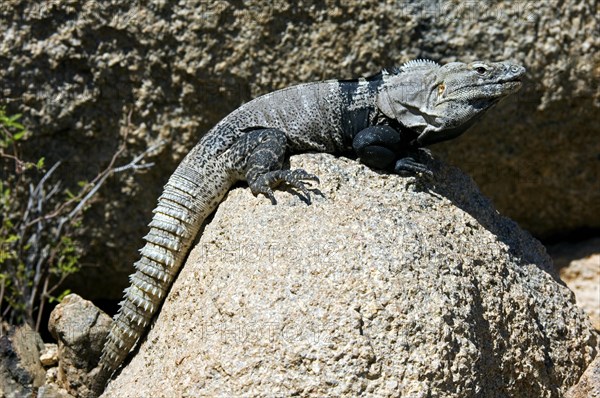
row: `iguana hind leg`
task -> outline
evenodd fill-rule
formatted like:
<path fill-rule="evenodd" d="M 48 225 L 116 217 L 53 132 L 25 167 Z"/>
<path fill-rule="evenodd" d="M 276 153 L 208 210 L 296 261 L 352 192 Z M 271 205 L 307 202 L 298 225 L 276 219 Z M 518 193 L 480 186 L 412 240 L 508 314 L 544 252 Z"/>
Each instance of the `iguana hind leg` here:
<path fill-rule="evenodd" d="M 306 181 L 312 181 L 319 182 L 318 177 L 302 169 L 288 170 L 282 170 L 287 144 L 287 140 L 284 132 L 277 129 L 264 128 L 250 131 L 231 147 L 230 153 L 238 173 L 242 172 L 254 195 L 263 194 L 269 198 L 273 204 L 277 204 L 272 189 L 284 182 L 301 191 L 310 203 L 310 194 L 306 187 Z"/>

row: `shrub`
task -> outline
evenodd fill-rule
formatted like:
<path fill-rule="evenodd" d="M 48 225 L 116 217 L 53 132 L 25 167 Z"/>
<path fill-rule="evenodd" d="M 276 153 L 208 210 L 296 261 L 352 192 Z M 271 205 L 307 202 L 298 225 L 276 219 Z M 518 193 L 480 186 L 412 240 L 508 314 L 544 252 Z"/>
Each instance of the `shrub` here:
<path fill-rule="evenodd" d="M 120 171 L 146 169 L 154 164 L 142 162 L 149 154 L 161 146 L 162 142 L 152 146 L 125 165 L 117 168 L 116 162 L 125 150 L 125 144 L 121 145 L 106 168 L 90 181 L 79 182 L 77 192 L 62 188 L 61 181 L 54 181 L 54 174 L 62 162 L 56 163 L 46 171 L 44 157 L 34 162 L 22 160 L 21 147 L 31 135 L 19 121 L 21 115 L 8 116 L 4 108 L 0 108 L 0 212 L 0 317 L 12 324 L 27 323 L 38 331 L 45 303 L 60 299 L 70 292 L 58 290 L 67 277 L 80 270 L 79 259 L 82 253 L 76 237 L 76 230 L 81 227 L 83 213 L 93 202 L 97 193 L 109 176 Z M 126 121 L 130 127 L 130 116 Z"/>

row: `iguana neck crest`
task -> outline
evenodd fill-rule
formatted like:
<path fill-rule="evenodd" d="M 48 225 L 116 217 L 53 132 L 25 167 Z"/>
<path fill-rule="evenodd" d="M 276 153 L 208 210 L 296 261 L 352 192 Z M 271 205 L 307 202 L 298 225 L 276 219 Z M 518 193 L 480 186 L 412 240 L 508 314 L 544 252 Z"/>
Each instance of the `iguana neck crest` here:
<path fill-rule="evenodd" d="M 405 63 L 398 68 L 398 72 L 404 72 L 404 73 L 413 71 L 424 70 L 439 68 L 441 66 L 434 61 L 425 59 L 418 59 L 416 60 L 411 60 Z"/>
<path fill-rule="evenodd" d="M 472 125 L 474 121 L 504 97 L 518 90 L 521 85 L 521 79 L 525 72 L 525 68 L 507 62 L 493 63 L 479 61 L 470 63 L 453 62 L 442 66 L 430 60 L 413 60 L 389 72 L 384 70 L 383 78 L 384 82 L 377 94 L 376 103 L 378 108 L 385 116 L 396 120 L 406 127 L 418 133 L 417 143 L 422 146 L 453 138 L 461 134 Z"/>

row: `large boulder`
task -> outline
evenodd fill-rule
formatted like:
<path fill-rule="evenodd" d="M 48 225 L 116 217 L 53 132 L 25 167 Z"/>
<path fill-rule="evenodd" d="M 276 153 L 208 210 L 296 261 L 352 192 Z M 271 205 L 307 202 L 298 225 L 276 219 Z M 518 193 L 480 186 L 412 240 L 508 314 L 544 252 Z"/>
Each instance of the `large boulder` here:
<path fill-rule="evenodd" d="M 275 192 L 279 203 L 274 207 L 265 197 L 254 197 L 246 187 L 231 191 L 208 224 L 177 279 L 150 332 L 130 362 L 110 385 L 103 397 L 178 396 L 308 396 L 515 397 L 560 397 L 577 381 L 598 351 L 598 339 L 582 311 L 575 305 L 573 293 L 559 280 L 542 245 L 510 220 L 500 215 L 464 173 L 429 159 L 436 176 L 431 182 L 378 173 L 351 160 L 318 154 L 291 157 L 291 168 L 301 167 L 320 176 L 321 184 L 313 190 L 311 206 L 294 191 Z"/>
<path fill-rule="evenodd" d="M 441 145 L 435 150 L 472 175 L 498 208 L 538 236 L 549 237 L 589 227 L 600 228 L 600 213 L 598 193 L 600 125 L 597 121 L 600 92 L 600 43 L 598 15 L 594 0 L 545 1 L 540 3 L 512 1 L 482 2 L 409 1 L 348 0 L 330 7 L 319 1 L 284 2 L 269 0 L 248 2 L 196 1 L 123 2 L 119 0 L 91 1 L 51 1 L 5 0 L 0 3 L 0 53 L 8 55 L 0 58 L 0 105 L 7 103 L 9 111 L 24 113 L 24 121 L 37 141 L 31 157 L 45 156 L 48 165 L 59 159 L 68 160 L 61 172 L 68 181 L 90 180 L 108 162 L 126 133 L 131 153 L 138 153 L 161 137 L 170 141 L 157 158 L 155 167 L 147 174 L 114 178 L 102 191 L 105 200 L 90 210 L 81 232 L 89 236 L 86 274 L 75 290 L 91 296 L 119 298 L 127 280 L 162 186 L 189 148 L 222 117 L 251 98 L 289 85 L 316 80 L 366 75 L 420 56 L 442 62 L 481 59 L 518 61 L 528 68 L 528 81 L 521 93 L 502 104 L 463 138 Z"/>

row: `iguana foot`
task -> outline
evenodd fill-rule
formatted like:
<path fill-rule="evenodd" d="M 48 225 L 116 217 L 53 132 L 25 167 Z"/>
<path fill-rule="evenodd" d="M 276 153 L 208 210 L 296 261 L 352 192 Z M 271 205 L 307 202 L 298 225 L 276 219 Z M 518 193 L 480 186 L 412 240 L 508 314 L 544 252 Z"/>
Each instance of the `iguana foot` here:
<path fill-rule="evenodd" d="M 394 168 L 394 172 L 401 175 L 410 175 L 419 174 L 424 176 L 430 179 L 433 178 L 433 172 L 424 164 L 417 161 L 413 158 L 409 157 L 405 157 L 397 161 Z"/>
<path fill-rule="evenodd" d="M 311 181 L 319 183 L 319 180 L 317 176 L 309 173 L 302 169 L 295 169 L 293 170 L 279 170 L 271 171 L 261 175 L 253 181 L 249 183 L 252 193 L 256 195 L 261 193 L 268 197 L 271 200 L 272 204 L 276 204 L 276 200 L 274 196 L 272 188 L 273 188 L 284 182 L 301 191 L 307 199 L 308 203 L 310 203 L 310 193 L 306 187 L 306 184 Z"/>

